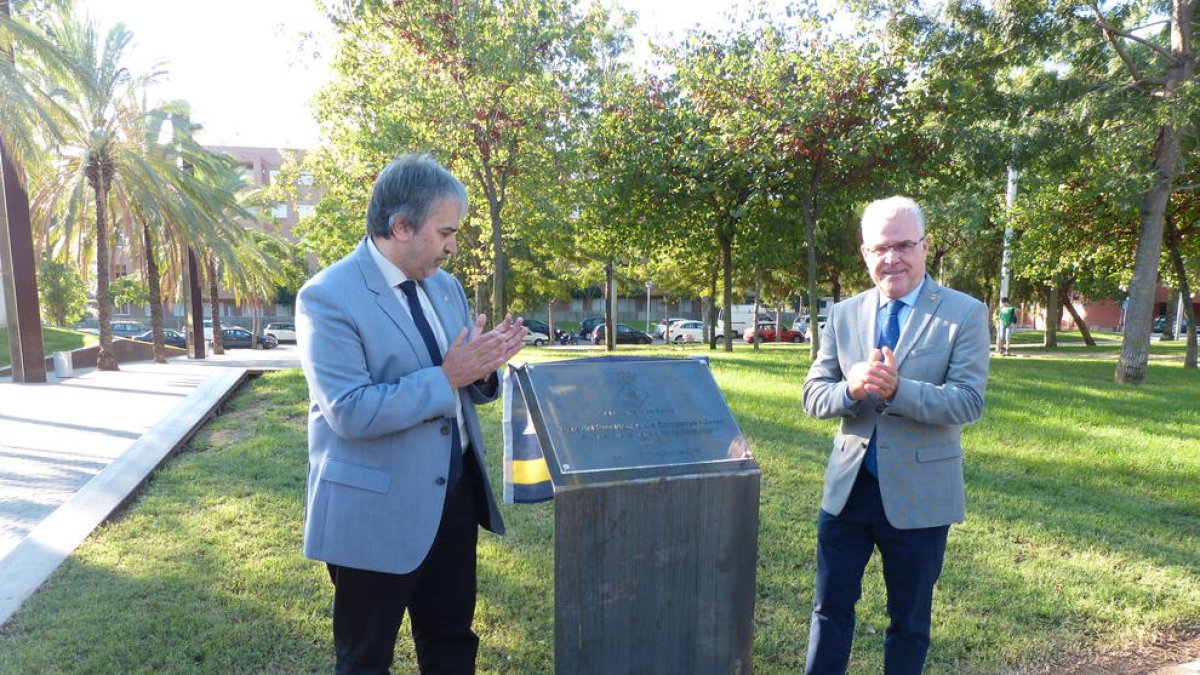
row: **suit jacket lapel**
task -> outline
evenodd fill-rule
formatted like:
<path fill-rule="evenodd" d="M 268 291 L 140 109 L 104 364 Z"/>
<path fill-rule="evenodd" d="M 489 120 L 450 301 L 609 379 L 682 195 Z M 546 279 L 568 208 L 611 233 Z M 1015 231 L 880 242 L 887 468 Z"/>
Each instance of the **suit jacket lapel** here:
<path fill-rule="evenodd" d="M 435 274 L 425 281 L 426 294 L 447 339 L 447 347 L 452 344 L 462 327 L 452 308 L 450 290 L 444 282 L 445 275 Z"/>
<path fill-rule="evenodd" d="M 878 311 L 880 299 L 878 289 L 872 289 L 858 309 L 858 325 L 866 327 L 866 331 L 860 331 L 861 349 L 861 360 L 867 360 L 875 348 L 879 331 L 877 325 Z"/>
<path fill-rule="evenodd" d="M 941 287 L 932 278 L 927 275 L 923 286 L 908 322 L 907 326 L 902 332 L 896 352 L 896 363 L 898 368 L 904 358 L 919 341 L 920 336 L 925 332 L 942 301 Z"/>
<path fill-rule="evenodd" d="M 380 309 L 396 326 L 413 347 L 413 350 L 424 364 L 429 365 L 433 363 L 423 340 L 410 315 L 401 305 L 394 290 L 389 286 L 381 274 L 368 248 L 364 237 L 355 253 L 355 261 L 359 268 L 368 291 L 374 295 L 376 304 Z"/>

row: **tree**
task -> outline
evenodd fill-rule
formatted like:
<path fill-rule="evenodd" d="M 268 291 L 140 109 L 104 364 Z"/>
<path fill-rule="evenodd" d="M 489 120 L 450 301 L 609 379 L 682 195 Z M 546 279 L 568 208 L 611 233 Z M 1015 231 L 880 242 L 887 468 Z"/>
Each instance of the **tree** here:
<path fill-rule="evenodd" d="M 56 104 L 37 81 L 49 73 L 69 70 L 69 66 L 59 51 L 30 26 L 13 18 L 10 0 L 0 0 L 0 268 L 4 271 L 0 281 L 0 292 L 5 292 L 8 330 L 12 334 L 9 342 L 14 382 L 45 382 L 44 353 L 36 287 L 36 274 L 32 268 L 34 257 L 28 199 L 22 168 L 32 157 L 40 154 L 40 140 L 58 132 L 49 116 L 57 111 Z"/>
<path fill-rule="evenodd" d="M 518 0 L 512 3 L 489 0 L 437 0 L 426 2 L 360 3 L 335 23 L 344 36 L 334 66 L 338 78 L 319 96 L 318 109 L 331 143 L 305 160 L 323 185 L 329 188 L 327 199 L 337 208 L 319 212 L 313 226 L 305 229 L 306 240 L 328 221 L 341 227 L 310 246 L 326 250 L 358 240 L 366 198 L 363 187 L 398 150 L 432 150 L 487 205 L 482 227 L 472 214 L 460 232 L 460 254 L 451 264 L 468 279 L 490 271 L 492 317 L 501 318 L 506 310 L 507 243 L 520 237 L 520 217 L 510 218 L 510 206 L 518 193 L 531 203 L 535 194 L 553 189 L 559 149 L 570 144 L 572 121 L 586 91 L 588 64 L 595 40 L 602 39 L 606 15 L 594 8 L 578 14 L 568 0 Z M 483 269 L 463 269 L 473 261 Z"/>
<path fill-rule="evenodd" d="M 1116 382 L 1139 384 L 1144 381 L 1149 358 L 1149 340 L 1155 291 L 1157 286 L 1167 204 L 1173 191 L 1184 131 L 1192 112 L 1191 91 L 1194 87 L 1196 59 L 1193 37 L 1196 2 L 1192 0 L 1172 0 L 1167 9 L 1165 30 L 1156 37 L 1144 38 L 1128 23 L 1142 18 L 1125 11 L 1107 12 L 1096 2 L 1090 2 L 1095 24 L 1123 65 L 1129 82 L 1152 102 L 1156 124 L 1152 152 L 1153 174 L 1151 187 L 1143 194 L 1139 211 L 1139 233 L 1120 358 L 1115 375 Z"/>
<path fill-rule="evenodd" d="M 75 322 L 81 318 L 87 302 L 86 288 L 77 268 L 70 262 L 61 262 L 44 256 L 38 270 L 38 289 L 42 311 L 56 326 L 63 327 Z"/>
<path fill-rule="evenodd" d="M 127 304 L 134 305 L 146 305 L 149 301 L 149 288 L 145 282 L 129 275 L 119 277 L 109 285 L 109 292 L 113 305 L 120 305 Z"/>
<path fill-rule="evenodd" d="M 99 311 L 100 343 L 97 365 L 100 370 L 117 370 L 118 366 L 112 350 L 109 243 L 110 230 L 109 195 L 118 180 L 139 181 L 143 176 L 128 170 L 135 162 L 140 139 L 129 137 L 130 125 L 141 112 L 135 101 L 143 86 L 152 80 L 152 75 L 133 77 L 122 63 L 133 35 L 118 23 L 102 39 L 93 23 L 78 23 L 65 13 L 53 19 L 49 28 L 50 35 L 83 76 L 59 82 L 65 114 L 61 120 L 63 147 L 48 189 L 56 198 L 66 202 L 64 221 L 71 227 L 78 215 L 87 212 L 89 194 L 94 217 L 96 273 L 96 297 Z M 154 184 L 142 184 L 142 188 L 155 189 Z"/>

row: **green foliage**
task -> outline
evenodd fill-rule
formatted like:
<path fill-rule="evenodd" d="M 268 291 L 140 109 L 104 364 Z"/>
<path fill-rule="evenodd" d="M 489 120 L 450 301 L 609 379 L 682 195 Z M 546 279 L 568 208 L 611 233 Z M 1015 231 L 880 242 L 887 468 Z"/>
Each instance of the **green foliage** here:
<path fill-rule="evenodd" d="M 44 317 L 52 321 L 57 326 L 66 326 L 77 321 L 82 317 L 87 301 L 86 287 L 77 267 L 72 262 L 59 262 L 48 257 L 43 259 L 38 269 L 37 282 L 40 306 Z"/>
<path fill-rule="evenodd" d="M 491 277 L 495 313 L 507 306 L 507 248 L 518 239 L 533 249 L 545 247 L 543 224 L 562 225 L 569 211 L 553 213 L 544 197 L 573 176 L 564 159 L 576 130 L 571 122 L 586 103 L 592 60 L 607 39 L 605 13 L 594 8 L 581 11 L 565 0 L 524 0 L 509 2 L 443 0 L 421 3 L 360 3 L 337 25 L 343 36 L 334 64 L 337 79 L 320 94 L 317 107 L 330 143 L 306 157 L 305 164 L 328 190 L 324 205 L 302 232 L 307 245 L 325 264 L 345 253 L 359 239 L 370 185 L 378 171 L 400 152 L 430 151 L 467 184 L 474 200 L 472 210 L 459 234 L 459 252 L 448 266 L 470 285 L 484 284 Z M 527 210 L 512 209 L 512 204 L 533 206 Z M 533 295 L 544 291 L 532 284 Z"/>
<path fill-rule="evenodd" d="M 136 306 L 141 306 L 147 304 L 149 300 L 149 292 L 146 283 L 130 275 L 120 276 L 109 285 L 109 292 L 114 305 L 129 304 Z"/>

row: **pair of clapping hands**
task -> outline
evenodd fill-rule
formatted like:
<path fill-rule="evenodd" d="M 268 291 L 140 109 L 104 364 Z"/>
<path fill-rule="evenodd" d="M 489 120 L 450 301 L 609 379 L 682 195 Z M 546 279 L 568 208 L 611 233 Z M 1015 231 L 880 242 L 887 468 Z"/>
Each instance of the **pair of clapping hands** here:
<path fill-rule="evenodd" d="M 523 319 L 514 319 L 507 314 L 501 324 L 489 331 L 483 332 L 487 322 L 485 314 L 479 314 L 470 329 L 463 328 L 452 342 L 443 359 L 442 368 L 452 386 L 456 389 L 487 378 L 524 347 L 524 338 L 528 331 L 523 325 Z"/>
<path fill-rule="evenodd" d="M 849 396 L 854 400 L 862 400 L 873 394 L 884 400 L 891 400 L 895 394 L 899 380 L 895 362 L 895 353 L 887 346 L 873 350 L 868 360 L 855 364 L 848 374 Z"/>

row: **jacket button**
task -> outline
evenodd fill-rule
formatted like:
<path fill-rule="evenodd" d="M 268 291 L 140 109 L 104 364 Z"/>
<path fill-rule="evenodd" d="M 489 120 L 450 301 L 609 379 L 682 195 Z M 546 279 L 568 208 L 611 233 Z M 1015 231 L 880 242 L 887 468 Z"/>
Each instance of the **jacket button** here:
<path fill-rule="evenodd" d="M 448 435 L 452 432 L 450 426 L 446 425 L 442 427 L 441 428 L 441 434 L 444 435 Z"/>
<path fill-rule="evenodd" d="M 446 479 L 443 477 L 438 476 L 435 480 L 435 484 L 439 486 L 443 485 L 446 483 Z"/>

